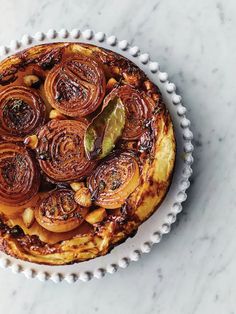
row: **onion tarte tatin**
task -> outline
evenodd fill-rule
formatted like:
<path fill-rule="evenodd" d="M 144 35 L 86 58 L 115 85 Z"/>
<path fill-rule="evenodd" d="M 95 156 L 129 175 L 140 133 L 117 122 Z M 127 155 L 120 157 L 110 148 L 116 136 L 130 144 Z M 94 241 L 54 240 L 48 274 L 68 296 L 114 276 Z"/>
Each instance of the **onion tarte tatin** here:
<path fill-rule="evenodd" d="M 170 185 L 175 159 L 176 146 L 172 122 L 158 89 L 137 66 L 122 56 L 108 50 L 87 44 L 69 43 L 56 43 L 32 47 L 8 58 L 0 63 L 0 249 L 15 257 L 32 262 L 54 265 L 60 265 L 87 260 L 105 254 L 136 231 L 141 223 L 153 213 L 165 196 Z"/>

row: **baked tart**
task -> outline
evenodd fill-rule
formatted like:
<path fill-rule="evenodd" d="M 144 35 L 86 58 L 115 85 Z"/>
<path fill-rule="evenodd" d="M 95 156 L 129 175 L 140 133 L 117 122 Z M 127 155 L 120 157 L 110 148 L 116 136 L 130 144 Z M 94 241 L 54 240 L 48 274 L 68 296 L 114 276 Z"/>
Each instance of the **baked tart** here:
<path fill-rule="evenodd" d="M 7 58 L 0 63 L 0 249 L 11 256 L 32 262 L 53 265 L 61 265 L 88 260 L 108 253 L 112 248 L 135 234 L 138 228 L 159 206 L 166 194 L 170 185 L 175 161 L 176 146 L 172 122 L 159 90 L 136 65 L 119 54 L 89 44 L 67 43 L 55 43 L 32 47 Z"/>

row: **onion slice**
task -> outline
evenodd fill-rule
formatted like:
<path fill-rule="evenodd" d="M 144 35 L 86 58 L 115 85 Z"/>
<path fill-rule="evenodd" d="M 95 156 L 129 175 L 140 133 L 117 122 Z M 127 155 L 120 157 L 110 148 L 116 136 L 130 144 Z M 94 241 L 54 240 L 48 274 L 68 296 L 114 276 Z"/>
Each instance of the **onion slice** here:
<path fill-rule="evenodd" d="M 40 201 L 35 211 L 35 217 L 37 222 L 44 228 L 50 231 L 55 232 L 65 232 L 70 231 L 74 229 L 80 225 L 83 221 L 89 209 L 82 207 L 75 202 L 74 197 L 74 192 L 68 189 L 60 189 L 51 192 L 44 198 Z"/>
<path fill-rule="evenodd" d="M 105 93 L 105 76 L 101 66 L 98 62 L 91 58 L 78 53 L 77 55 L 66 59 L 51 70 L 47 76 L 44 86 L 47 99 L 53 108 L 68 116 L 75 117 L 83 117 L 95 111 L 101 103 Z"/>
<path fill-rule="evenodd" d="M 135 140 L 139 139 L 142 134 L 144 133 L 145 129 L 144 124 L 147 119 L 151 118 L 153 110 L 155 106 L 155 102 L 149 97 L 148 97 L 142 93 L 128 85 L 126 85 L 114 89 L 108 94 L 104 100 L 104 106 L 106 107 L 111 99 L 115 98 L 116 96 L 120 98 L 125 108 L 126 117 L 126 121 L 122 136 L 123 139 L 128 140 Z"/>
<path fill-rule="evenodd" d="M 51 181 L 56 183 L 61 182 L 70 182 L 81 179 L 90 174 L 95 166 L 95 162 L 87 159 L 84 148 L 84 136 L 87 126 L 85 122 L 72 120 L 55 120 L 57 119 L 51 121 L 41 128 L 38 134 L 37 158 L 38 158 L 40 167 L 50 180 Z"/>
<path fill-rule="evenodd" d="M 38 192 L 40 181 L 40 177 L 38 169 L 29 151 L 25 148 L 19 144 L 11 143 L 2 143 L 0 146 L 0 203 L 15 206 L 24 204 L 30 200 Z"/>
<path fill-rule="evenodd" d="M 93 196 L 95 204 L 102 207 L 109 209 L 119 208 L 124 204 L 127 197 L 135 190 L 139 183 L 139 174 L 140 176 L 139 167 L 136 158 L 132 154 L 128 152 L 122 152 L 120 153 L 115 153 L 110 156 L 106 159 L 97 167 L 92 175 L 88 179 L 88 184 Z"/>
<path fill-rule="evenodd" d="M 22 141 L 25 136 L 33 134 L 37 128 L 43 125 L 45 121 L 46 107 L 43 101 L 36 91 L 33 91 L 32 89 L 21 86 L 12 86 L 2 90 L 0 93 L 0 135 L 4 140 L 11 141 Z"/>

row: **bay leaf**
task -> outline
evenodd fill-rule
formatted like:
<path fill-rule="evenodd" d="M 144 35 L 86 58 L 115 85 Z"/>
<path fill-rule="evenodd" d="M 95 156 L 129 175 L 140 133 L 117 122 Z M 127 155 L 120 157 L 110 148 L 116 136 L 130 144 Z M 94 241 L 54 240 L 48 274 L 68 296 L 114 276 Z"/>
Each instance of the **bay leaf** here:
<path fill-rule="evenodd" d="M 85 133 L 84 141 L 84 145 L 87 156 L 90 159 L 101 159 L 108 155 L 112 150 L 114 148 L 117 141 L 121 136 L 125 125 L 125 108 L 120 98 L 116 97 L 111 99 L 107 105 L 93 120 L 88 127 Z"/>

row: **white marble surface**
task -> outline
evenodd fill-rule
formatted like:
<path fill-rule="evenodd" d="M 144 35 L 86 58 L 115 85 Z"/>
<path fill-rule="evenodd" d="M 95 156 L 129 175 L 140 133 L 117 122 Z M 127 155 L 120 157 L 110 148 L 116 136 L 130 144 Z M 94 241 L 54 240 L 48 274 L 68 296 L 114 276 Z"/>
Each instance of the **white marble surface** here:
<path fill-rule="evenodd" d="M 77 285 L 42 283 L 36 280 L 27 280 L 21 275 L 14 275 L 7 271 L 0 270 L 0 313 L 16 314 L 49 314 L 100 313 L 173 314 L 236 314 L 236 270 L 235 266 L 236 254 L 236 203 L 235 199 L 236 187 L 235 171 L 236 151 L 235 139 L 236 127 L 235 86 L 236 56 L 236 0 L 158 0 L 116 0 L 88 0 L 84 1 L 72 0 L 43 0 L 39 1 L 21 0 L 0 0 L 1 5 L 0 34 L 0 44 L 8 44 L 11 39 L 17 39 L 25 33 L 42 30 L 79 27 L 83 29 L 89 27 L 130 40 L 151 54 L 152 58 L 158 60 L 162 67 L 176 84 L 188 109 L 196 139 L 194 174 L 188 200 L 185 204 L 184 209 L 172 231 L 150 254 L 146 255 L 137 263 L 132 263 L 128 269 L 119 271 L 114 275 L 108 275 L 100 281 L 95 279 L 88 283 L 81 283 Z"/>

